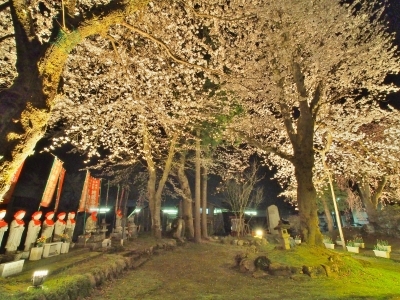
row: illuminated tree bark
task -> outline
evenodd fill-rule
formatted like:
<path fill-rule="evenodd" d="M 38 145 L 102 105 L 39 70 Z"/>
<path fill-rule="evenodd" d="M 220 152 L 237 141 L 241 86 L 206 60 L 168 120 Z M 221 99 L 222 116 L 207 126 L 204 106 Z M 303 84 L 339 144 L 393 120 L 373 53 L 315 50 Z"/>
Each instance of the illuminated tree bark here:
<path fill-rule="evenodd" d="M 161 230 L 161 198 L 164 187 L 171 169 L 176 146 L 177 138 L 176 134 L 171 137 L 171 139 L 168 150 L 168 155 L 163 163 L 162 174 L 157 183 L 157 179 L 156 164 L 153 158 L 151 149 L 149 141 L 149 137 L 146 128 L 143 135 L 144 139 L 143 143 L 144 147 L 145 157 L 147 164 L 147 168 L 149 176 L 148 183 L 148 193 L 149 205 L 152 223 L 152 232 L 153 236 L 157 238 L 161 238 L 162 231 Z"/>
<path fill-rule="evenodd" d="M 182 195 L 181 195 L 183 199 L 182 208 L 183 209 L 182 216 L 185 223 L 185 236 L 191 239 L 195 238 L 194 237 L 194 233 L 193 212 L 193 203 L 192 194 L 189 183 L 185 172 L 186 153 L 180 153 L 180 158 L 178 164 L 177 175 L 180 186 L 182 191 Z"/>
<path fill-rule="evenodd" d="M 207 239 L 208 237 L 207 216 L 207 207 L 208 177 L 208 170 L 207 166 L 203 165 L 202 169 L 201 180 L 201 184 L 202 188 L 201 193 L 201 206 L 202 210 L 201 219 L 201 234 L 202 238 Z"/>
<path fill-rule="evenodd" d="M 31 154 L 36 144 L 44 135 L 50 115 L 50 111 L 54 104 L 55 98 L 60 81 L 60 77 L 70 52 L 77 43 L 89 36 L 101 33 L 113 24 L 119 23 L 123 20 L 124 16 L 144 7 L 149 2 L 144 0 L 130 1 L 123 5 L 110 5 L 100 8 L 93 14 L 82 21 L 78 21 L 75 31 L 63 34 L 63 39 L 58 40 L 55 45 L 46 44 L 40 44 L 34 35 L 34 29 L 32 24 L 28 5 L 25 0 L 12 0 L 10 5 L 13 21 L 16 46 L 18 56 L 17 65 L 18 75 L 12 86 L 0 92 L 0 200 L 7 191 L 12 177 L 26 157 Z M 59 32 L 60 28 L 51 28 L 51 32 Z"/>
<path fill-rule="evenodd" d="M 200 217 L 201 195 L 201 147 L 200 134 L 198 130 L 196 136 L 195 160 L 195 197 L 194 220 L 194 228 L 195 230 L 194 239 L 196 243 L 200 243 L 201 241 L 201 222 Z"/>
<path fill-rule="evenodd" d="M 358 188 L 360 197 L 365 206 L 368 217 L 369 222 L 373 224 L 377 224 L 377 213 L 379 201 L 380 197 L 382 196 L 383 190 L 386 185 L 388 181 L 388 176 L 382 176 L 378 182 L 377 187 L 373 193 L 371 193 L 371 188 L 369 180 L 367 176 L 362 176 L 358 182 Z"/>
<path fill-rule="evenodd" d="M 321 200 L 326 218 L 328 230 L 329 233 L 333 233 L 334 227 L 333 220 L 330 209 L 329 208 L 327 201 L 327 197 L 325 195 L 321 195 Z"/>

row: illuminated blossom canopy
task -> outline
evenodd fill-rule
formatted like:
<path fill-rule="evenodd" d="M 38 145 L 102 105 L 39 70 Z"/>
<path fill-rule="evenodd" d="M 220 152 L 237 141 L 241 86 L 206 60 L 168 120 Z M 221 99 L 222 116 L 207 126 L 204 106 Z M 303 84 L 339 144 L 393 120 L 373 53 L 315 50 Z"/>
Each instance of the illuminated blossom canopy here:
<path fill-rule="evenodd" d="M 37 56 L 38 75 L 43 91 L 31 110 L 28 103 L 26 116 L 20 118 L 16 109 L 3 120 L 20 122 L 29 138 L 20 133 L 7 132 L 7 142 L 13 135 L 14 159 L 21 158 L 16 145 L 24 144 L 24 140 L 37 140 L 51 115 L 49 126 L 62 125 L 63 130 L 54 139 L 54 146 L 69 142 L 90 158 L 107 152 L 109 161 L 128 160 L 134 162 L 145 157 L 160 158 L 169 147 L 173 136 L 181 143 L 207 124 L 218 124 L 222 116 L 230 121 L 218 130 L 225 142 L 245 142 L 266 159 L 266 164 L 278 166 L 277 176 L 281 182 L 296 182 L 304 233 L 312 245 L 317 240 L 316 225 L 315 188 L 312 177 L 322 170 L 315 148 L 324 147 L 326 131 L 332 132 L 334 142 L 327 155 L 334 173 L 359 174 L 367 169 L 372 175 L 388 171 L 370 161 L 356 165 L 352 156 L 362 147 L 367 148 L 387 164 L 397 160 L 396 146 L 390 143 L 398 132 L 397 123 L 386 129 L 377 140 L 367 134 L 377 121 L 386 124 L 398 117 L 396 110 L 380 105 L 387 95 L 397 90 L 396 85 L 384 83 L 387 74 L 399 74 L 399 60 L 393 42 L 393 35 L 387 32 L 382 8 L 373 1 L 354 0 L 349 3 L 329 0 L 313 1 L 219 1 L 118 1 L 96 0 L 81 1 L 65 0 L 65 8 L 57 1 L 31 1 L 16 8 L 28 9 L 32 18 L 29 38 L 38 49 L 46 50 L 44 57 Z M 11 55 L 4 86 L 9 87 L 19 70 L 13 68 L 15 56 Z M 26 121 L 37 113 L 36 108 L 43 114 L 39 122 Z M 3 170 L 15 170 L 13 163 L 5 163 Z M 9 22 L 7 11 L 2 10 L 2 22 Z M 11 53 L 16 53 L 10 40 L 6 39 Z M 30 146 L 21 152 L 26 156 Z"/>

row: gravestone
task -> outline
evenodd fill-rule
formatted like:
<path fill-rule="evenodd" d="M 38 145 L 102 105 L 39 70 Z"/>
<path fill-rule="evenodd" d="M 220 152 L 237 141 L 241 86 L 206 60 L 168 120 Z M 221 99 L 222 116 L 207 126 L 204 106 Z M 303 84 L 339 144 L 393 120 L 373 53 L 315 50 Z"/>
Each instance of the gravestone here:
<path fill-rule="evenodd" d="M 58 255 L 61 253 L 61 248 L 62 242 L 55 242 L 51 243 L 45 243 L 44 245 L 43 254 L 43 258 L 45 258 Z"/>
<path fill-rule="evenodd" d="M 2 277 L 7 277 L 16 274 L 21 273 L 23 268 L 24 262 L 25 260 L 22 259 L 17 261 L 5 263 L 0 264 L 0 273 Z"/>
<path fill-rule="evenodd" d="M 279 224 L 280 218 L 279 211 L 276 205 L 272 205 L 267 208 L 268 220 L 268 224 L 269 230 L 271 234 L 278 234 L 279 232 L 279 231 L 273 228 L 277 227 Z"/>

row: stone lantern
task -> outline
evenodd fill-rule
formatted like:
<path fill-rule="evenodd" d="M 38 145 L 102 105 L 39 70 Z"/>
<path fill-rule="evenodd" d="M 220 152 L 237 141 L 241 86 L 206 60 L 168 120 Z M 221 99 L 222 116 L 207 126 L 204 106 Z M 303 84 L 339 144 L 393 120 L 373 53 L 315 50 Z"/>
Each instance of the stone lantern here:
<path fill-rule="evenodd" d="M 286 250 L 290 249 L 290 242 L 289 240 L 290 236 L 288 232 L 288 230 L 291 226 L 288 224 L 284 224 L 280 221 L 278 225 L 273 229 L 278 230 L 278 233 L 281 240 L 281 244 L 282 248 Z"/>

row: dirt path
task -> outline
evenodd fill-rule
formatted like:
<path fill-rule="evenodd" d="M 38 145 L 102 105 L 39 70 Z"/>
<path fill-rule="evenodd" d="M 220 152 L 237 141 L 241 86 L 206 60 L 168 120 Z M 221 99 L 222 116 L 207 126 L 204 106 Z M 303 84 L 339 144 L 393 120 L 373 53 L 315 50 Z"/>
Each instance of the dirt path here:
<path fill-rule="evenodd" d="M 375 281 L 369 282 L 370 276 L 367 272 L 363 279 L 356 278 L 330 279 L 312 279 L 305 275 L 298 281 L 276 276 L 269 276 L 258 279 L 254 278 L 249 274 L 240 273 L 234 266 L 234 256 L 240 249 L 220 244 L 207 243 L 198 245 L 190 244 L 154 257 L 139 269 L 127 272 L 122 278 L 105 284 L 95 291 L 88 300 L 147 299 L 155 300 L 184 299 L 333 299 L 400 299 L 400 289 L 397 294 L 393 294 L 393 289 L 384 293 L 384 287 Z"/>

